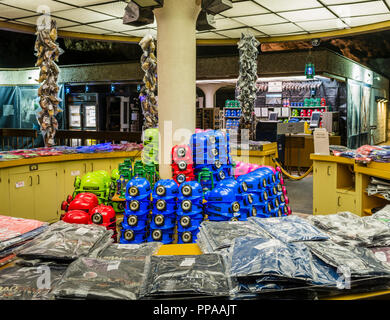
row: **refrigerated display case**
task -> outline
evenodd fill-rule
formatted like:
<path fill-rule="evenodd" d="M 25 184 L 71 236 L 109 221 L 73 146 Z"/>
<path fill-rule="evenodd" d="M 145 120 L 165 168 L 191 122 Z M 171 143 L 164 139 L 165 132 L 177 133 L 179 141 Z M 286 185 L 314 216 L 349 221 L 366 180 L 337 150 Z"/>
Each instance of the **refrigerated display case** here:
<path fill-rule="evenodd" d="M 78 131 L 98 131 L 98 95 L 95 93 L 79 93 L 77 94 L 69 94 L 67 99 L 68 109 L 68 129 Z M 71 144 L 73 146 L 77 146 L 81 145 L 81 139 L 72 139 Z M 90 145 L 95 141 L 87 140 L 85 144 Z"/>

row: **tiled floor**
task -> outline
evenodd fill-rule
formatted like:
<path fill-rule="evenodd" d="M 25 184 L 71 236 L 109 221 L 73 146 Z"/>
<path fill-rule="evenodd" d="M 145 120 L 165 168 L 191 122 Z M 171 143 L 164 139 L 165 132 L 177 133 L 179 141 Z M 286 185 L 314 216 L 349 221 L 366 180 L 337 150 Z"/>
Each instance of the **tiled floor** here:
<path fill-rule="evenodd" d="M 305 214 L 312 214 L 313 210 L 313 177 L 314 176 L 310 175 L 301 180 L 285 180 L 285 185 L 287 189 L 287 195 L 289 199 L 291 208 L 293 212 Z"/>

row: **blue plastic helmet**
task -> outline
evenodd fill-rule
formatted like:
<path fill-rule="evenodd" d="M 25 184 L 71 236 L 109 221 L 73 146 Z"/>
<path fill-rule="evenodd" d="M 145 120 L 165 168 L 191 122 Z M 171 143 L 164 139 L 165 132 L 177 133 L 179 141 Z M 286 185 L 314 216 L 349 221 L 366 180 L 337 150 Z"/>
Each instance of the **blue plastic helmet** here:
<path fill-rule="evenodd" d="M 216 186 L 217 187 L 232 188 L 236 194 L 242 192 L 240 186 L 241 186 L 240 182 L 239 182 L 232 177 L 229 177 L 225 179 L 220 181 Z"/>
<path fill-rule="evenodd" d="M 251 175 L 250 173 L 248 174 L 242 175 L 237 177 L 236 181 L 237 181 L 242 184 L 241 189 L 245 192 L 259 192 L 264 189 L 265 189 L 264 184 L 265 179 L 255 175 Z"/>
<path fill-rule="evenodd" d="M 202 223 L 203 217 L 201 214 L 200 217 L 194 217 L 196 218 L 189 216 L 181 216 L 179 220 L 178 221 L 178 227 L 177 231 L 180 232 L 189 231 L 193 231 L 199 228 L 201 221 Z"/>
<path fill-rule="evenodd" d="M 144 230 L 137 232 L 133 230 L 129 229 L 122 229 L 121 232 L 120 242 L 121 244 L 136 243 L 143 243 L 146 237 L 146 233 Z"/>
<path fill-rule="evenodd" d="M 129 216 L 125 216 L 124 219 L 121 224 L 124 230 L 125 229 L 130 229 L 134 231 L 139 232 L 143 230 L 146 230 L 147 226 L 147 218 L 145 218 L 141 216 L 131 215 L 127 215 Z M 139 218 L 141 217 L 142 219 Z"/>
<path fill-rule="evenodd" d="M 161 214 L 153 214 L 152 217 L 150 224 L 150 228 L 153 229 L 162 229 L 160 230 L 172 229 L 175 227 L 176 219 L 176 217 L 174 216 L 168 216 Z"/>
<path fill-rule="evenodd" d="M 174 230 L 172 229 L 165 230 L 159 229 L 152 229 L 151 228 L 150 233 L 147 239 L 148 242 L 152 242 L 156 241 L 161 242 L 164 244 L 169 244 L 173 242 L 173 238 Z"/>
<path fill-rule="evenodd" d="M 252 174 L 256 175 L 260 174 L 267 177 L 267 184 L 273 184 L 277 181 L 277 177 L 271 169 L 266 167 L 260 167 L 249 173 Z"/>
<path fill-rule="evenodd" d="M 127 184 L 126 187 L 126 194 L 125 196 L 126 200 L 150 200 L 151 188 L 150 183 L 147 179 L 140 177 L 139 177 L 131 179 Z"/>
<path fill-rule="evenodd" d="M 178 244 L 192 243 L 196 242 L 197 237 L 197 233 L 198 235 L 199 231 L 196 232 L 196 230 L 194 231 L 185 231 L 181 233 L 178 233 Z"/>
<path fill-rule="evenodd" d="M 203 203 L 199 201 L 192 200 L 186 199 L 182 199 L 184 200 L 179 200 L 179 202 L 177 204 L 177 209 L 176 213 L 179 215 L 187 214 L 192 215 L 196 214 L 197 213 L 201 213 L 203 209 Z"/>
<path fill-rule="evenodd" d="M 179 193 L 178 198 L 179 200 L 184 199 L 192 200 L 200 198 L 203 198 L 203 191 L 202 187 L 200 183 L 196 181 L 186 181 L 181 184 L 179 188 Z"/>
<path fill-rule="evenodd" d="M 236 201 L 237 201 L 236 196 L 235 190 L 231 188 L 219 187 L 215 187 L 215 188 L 208 193 L 207 192 L 206 198 L 207 202 L 216 203 L 232 203 Z"/>
<path fill-rule="evenodd" d="M 164 199 L 167 201 L 175 199 L 178 196 L 179 192 L 179 188 L 176 182 L 172 179 L 163 179 L 161 180 L 160 180 L 155 183 L 152 198 L 153 196 L 153 200 L 158 199 Z"/>

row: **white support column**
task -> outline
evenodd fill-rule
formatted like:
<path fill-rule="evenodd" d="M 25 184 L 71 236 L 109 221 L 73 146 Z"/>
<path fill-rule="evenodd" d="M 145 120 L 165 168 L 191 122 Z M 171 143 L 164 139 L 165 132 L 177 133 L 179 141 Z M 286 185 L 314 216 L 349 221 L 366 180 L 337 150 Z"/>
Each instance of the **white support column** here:
<path fill-rule="evenodd" d="M 196 20 L 201 8 L 201 0 L 165 0 L 163 7 L 154 10 L 157 23 L 157 57 L 158 99 L 159 129 L 161 137 L 160 150 L 160 178 L 167 179 L 172 177 L 170 162 L 172 147 L 177 144 L 188 143 L 189 137 L 184 133 L 194 133 L 196 118 Z M 164 127 L 171 128 L 173 132 L 165 132 Z"/>
<path fill-rule="evenodd" d="M 205 96 L 205 108 L 214 108 L 215 106 L 215 94 L 219 88 L 226 86 L 226 84 L 215 83 L 211 83 L 209 84 L 198 84 L 197 87 L 201 89 L 204 92 Z"/>

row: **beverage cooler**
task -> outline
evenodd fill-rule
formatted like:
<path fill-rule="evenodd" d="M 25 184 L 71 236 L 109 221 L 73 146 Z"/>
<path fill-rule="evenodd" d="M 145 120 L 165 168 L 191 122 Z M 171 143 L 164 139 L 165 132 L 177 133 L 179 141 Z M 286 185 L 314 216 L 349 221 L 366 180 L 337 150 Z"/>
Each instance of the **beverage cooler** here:
<path fill-rule="evenodd" d="M 78 94 L 70 94 L 67 99 L 68 121 L 68 126 L 69 130 L 80 131 L 98 131 L 98 94 L 94 93 L 80 93 Z M 81 139 L 72 139 L 71 144 L 73 146 L 77 146 L 81 145 Z M 87 145 L 90 145 L 94 142 L 91 140 L 86 140 Z"/>

